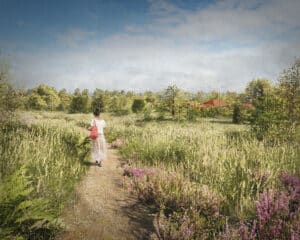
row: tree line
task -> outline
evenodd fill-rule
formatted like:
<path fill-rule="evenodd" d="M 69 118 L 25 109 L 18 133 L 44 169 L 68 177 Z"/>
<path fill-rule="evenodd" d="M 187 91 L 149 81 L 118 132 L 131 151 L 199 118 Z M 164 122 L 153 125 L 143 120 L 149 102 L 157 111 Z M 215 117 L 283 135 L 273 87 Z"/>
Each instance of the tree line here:
<path fill-rule="evenodd" d="M 7 65 L 0 64 L 0 109 L 5 109 L 6 113 L 17 108 L 31 110 L 62 111 L 70 113 L 86 113 L 91 112 L 95 107 L 100 108 L 101 112 L 108 112 L 117 115 L 126 115 L 132 113 L 140 114 L 145 120 L 158 119 L 194 120 L 200 117 L 214 117 L 219 116 L 232 117 L 232 121 L 237 124 L 245 122 L 250 123 L 253 131 L 261 139 L 267 134 L 275 135 L 279 138 L 281 136 L 287 136 L 286 132 L 297 131 L 299 125 L 300 113 L 300 82 L 299 78 L 300 66 L 300 58 L 293 63 L 291 67 L 283 71 L 276 82 L 272 82 L 267 79 L 255 79 L 249 82 L 242 93 L 233 92 L 218 92 L 214 91 L 208 92 L 199 91 L 195 93 L 187 92 L 182 90 L 175 85 L 171 85 L 160 92 L 155 92 L 147 91 L 143 93 L 137 93 L 129 91 L 109 91 L 96 88 L 92 93 L 87 89 L 81 90 L 77 88 L 71 93 L 64 89 L 58 90 L 53 87 L 43 84 L 31 89 L 15 89 L 9 82 L 9 77 Z M 227 103 L 227 107 L 199 107 L 198 103 L 202 103 L 211 99 L 215 99 L 222 100 Z"/>

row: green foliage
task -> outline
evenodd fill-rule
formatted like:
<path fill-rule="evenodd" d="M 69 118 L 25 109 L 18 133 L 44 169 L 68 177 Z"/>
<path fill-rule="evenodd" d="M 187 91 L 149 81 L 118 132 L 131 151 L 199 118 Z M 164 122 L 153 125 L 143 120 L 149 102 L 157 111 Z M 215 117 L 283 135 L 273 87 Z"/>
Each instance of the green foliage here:
<path fill-rule="evenodd" d="M 293 172 L 300 173 L 300 153 L 297 146 L 284 142 L 279 145 L 260 142 L 247 131 L 247 126 L 239 125 L 212 123 L 204 119 L 200 122 L 190 123 L 171 122 L 147 123 L 141 128 L 133 124 L 126 127 L 119 121 L 117 126 L 113 124 L 119 138 L 125 139 L 126 145 L 121 147 L 120 152 L 125 159 L 130 159 L 131 165 L 146 166 L 154 166 L 148 170 L 139 168 L 132 171 L 133 178 L 131 187 L 142 201 L 159 205 L 163 212 L 157 219 L 156 228 L 159 233 L 166 236 L 157 239 L 166 239 L 170 236 L 177 237 L 182 235 L 184 219 L 188 219 L 191 224 L 189 229 L 202 235 L 198 238 L 193 235 L 189 239 L 214 239 L 225 227 L 225 218 L 234 225 L 238 224 L 240 220 L 247 221 L 251 220 L 255 211 L 255 203 L 264 189 L 274 189 L 277 185 L 277 177 L 280 172 Z M 201 196 L 195 196 L 193 189 L 200 189 L 203 187 L 208 192 L 217 192 L 222 204 L 215 207 L 211 198 L 207 201 Z M 214 214 L 210 211 L 211 207 L 219 210 L 218 214 Z M 185 218 L 182 215 L 186 206 L 188 210 Z M 165 169 L 170 175 L 160 174 Z"/>
<path fill-rule="evenodd" d="M 283 112 L 283 104 L 282 100 L 278 97 L 274 95 L 270 95 L 262 98 L 256 101 L 255 106 L 255 110 L 253 110 L 251 117 L 251 129 L 258 139 L 261 140 L 266 137 L 273 141 L 278 140 L 285 137 L 290 137 L 284 133 L 287 131 L 288 124 L 287 126 L 287 120 L 285 115 Z"/>
<path fill-rule="evenodd" d="M 90 97 L 87 89 L 86 89 L 81 92 L 80 91 L 79 89 L 76 89 L 72 98 L 69 111 L 71 112 L 69 113 L 86 113 L 90 112 L 91 108 Z"/>
<path fill-rule="evenodd" d="M 178 119 L 181 118 L 181 114 L 183 113 L 183 107 L 185 104 L 184 94 L 182 92 L 176 85 L 170 85 L 164 92 L 161 96 L 161 102 L 160 111 L 166 111 L 170 113 L 173 119 L 178 118 Z"/>
<path fill-rule="evenodd" d="M 67 111 L 69 108 L 71 102 L 71 98 L 69 94 L 67 93 L 66 89 L 63 89 L 58 92 L 58 95 L 60 99 L 60 103 L 57 109 L 57 110 L 62 111 Z"/>
<path fill-rule="evenodd" d="M 13 112 L 19 107 L 20 107 L 22 103 L 21 104 L 20 92 L 19 92 L 13 88 L 11 84 L 9 82 L 9 69 L 8 65 L 1 61 L 1 58 L 0 60 L 0 116 L 1 114 L 0 119 L 1 121 Z"/>
<path fill-rule="evenodd" d="M 27 106 L 32 109 L 39 110 L 47 109 L 47 104 L 44 100 L 39 94 L 35 93 L 31 93 L 28 97 Z"/>
<path fill-rule="evenodd" d="M 91 106 L 92 110 L 97 108 L 100 109 L 100 112 L 104 112 L 105 108 L 105 102 L 104 95 L 102 94 L 97 94 L 96 96 L 95 92 L 92 99 Z"/>
<path fill-rule="evenodd" d="M 131 109 L 132 109 L 132 112 L 137 113 L 138 113 L 142 112 L 145 107 L 145 101 L 142 99 L 134 99 L 134 101 L 133 101 Z"/>
<path fill-rule="evenodd" d="M 287 117 L 291 125 L 299 125 L 300 123 L 300 68 L 300 59 L 299 59 L 295 61 L 295 62 L 289 69 L 283 72 L 279 81 L 278 91 L 283 101 L 284 105 L 284 109 L 286 112 Z"/>
<path fill-rule="evenodd" d="M 242 119 L 241 106 L 237 104 L 235 104 L 233 108 L 233 117 L 232 122 L 236 124 L 238 124 L 242 123 Z"/>
<path fill-rule="evenodd" d="M 5 179 L 3 179 L 3 183 L 0 187 L 0 239 L 9 238 L 12 236 L 17 236 L 21 239 L 48 239 L 52 236 L 54 236 L 54 232 L 59 226 L 59 222 L 56 218 L 54 212 L 51 208 L 49 201 L 44 198 L 32 198 L 34 190 L 30 181 L 30 177 L 26 175 L 25 168 L 17 171 L 12 175 Z"/>
<path fill-rule="evenodd" d="M 52 111 L 57 109 L 60 103 L 60 99 L 55 88 L 53 87 L 48 86 L 44 84 L 40 84 L 37 88 L 32 89 L 31 92 L 28 97 L 27 107 L 31 109 L 42 110 L 48 110 Z"/>
<path fill-rule="evenodd" d="M 275 145 L 260 144 L 249 132 L 243 131 L 244 126 L 239 125 L 212 123 L 205 121 L 193 123 L 185 124 L 178 122 L 163 122 L 147 124 L 143 128 L 132 125 L 124 127 L 119 123 L 114 128 L 118 133 L 119 138 L 124 139 L 128 143 L 119 150 L 125 159 L 133 159 L 138 163 L 148 166 L 163 166 L 169 170 L 183 174 L 193 182 L 201 185 L 205 185 L 221 194 L 225 198 L 224 213 L 228 214 L 232 219 L 236 219 L 240 216 L 246 216 L 251 213 L 252 203 L 256 198 L 257 194 L 263 189 L 265 183 L 261 177 L 265 172 L 269 172 L 272 177 L 267 184 L 275 184 L 273 179 L 279 171 L 300 171 L 299 153 L 296 147 L 288 144 L 284 144 L 279 147 Z"/>
<path fill-rule="evenodd" d="M 297 140 L 297 130 L 299 125 L 300 113 L 300 62 L 298 59 L 291 68 L 283 72 L 278 85 L 275 89 L 263 90 L 263 94 L 260 94 L 254 101 L 255 110 L 252 112 L 251 121 L 251 129 L 260 141 L 265 138 L 272 142 L 281 141 L 293 141 Z"/>
<path fill-rule="evenodd" d="M 117 95 L 112 97 L 110 102 L 109 107 L 110 112 L 118 116 L 127 115 L 130 113 L 130 102 L 127 97 L 123 94 L 119 94 Z"/>
<path fill-rule="evenodd" d="M 200 111 L 198 109 L 192 108 L 188 108 L 187 111 L 186 115 L 186 119 L 190 121 L 195 121 L 197 118 L 198 117 L 200 116 Z"/>
<path fill-rule="evenodd" d="M 211 118 L 224 116 L 222 117 L 228 117 L 232 115 L 232 111 L 230 107 L 205 107 L 207 108 L 203 108 L 199 109 L 199 115 L 202 117 L 207 117 Z"/>
<path fill-rule="evenodd" d="M 249 82 L 246 88 L 245 93 L 245 99 L 242 99 L 247 102 L 254 103 L 259 99 L 264 97 L 266 95 L 270 94 L 272 90 L 272 86 L 270 81 L 266 79 L 257 79 Z"/>
<path fill-rule="evenodd" d="M 55 232 L 60 225 L 58 217 L 65 202 L 74 190 L 74 185 L 86 168 L 80 163 L 86 158 L 89 151 L 89 143 L 81 135 L 79 129 L 73 129 L 77 127 L 65 123 L 64 119 L 59 120 L 51 120 L 53 125 L 44 120 L 39 123 L 35 123 L 29 126 L 20 124 L 19 122 L 8 122 L 1 126 L 0 145 L 0 226 L 0 236 L 4 238 L 11 239 L 17 238 L 24 239 L 49 239 L 53 238 Z M 22 170 L 16 172 L 20 167 Z"/>

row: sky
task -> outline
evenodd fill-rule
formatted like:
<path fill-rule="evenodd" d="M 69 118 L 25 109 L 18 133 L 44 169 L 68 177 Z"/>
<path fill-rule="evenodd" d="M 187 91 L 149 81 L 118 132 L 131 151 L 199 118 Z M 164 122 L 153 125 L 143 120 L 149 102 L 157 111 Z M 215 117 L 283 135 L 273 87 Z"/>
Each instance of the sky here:
<path fill-rule="evenodd" d="M 32 88 L 43 82 L 58 89 L 66 88 L 69 92 L 79 88 L 115 90 L 123 90 L 139 92 L 146 91 L 160 91 L 172 83 L 187 91 L 243 91 L 249 81 L 258 78 L 266 78 L 276 82 L 283 70 L 288 68 L 300 55 L 300 0 L 145 0 L 0 0 L 0 54 L 10 65 L 11 78 L 21 87 Z"/>

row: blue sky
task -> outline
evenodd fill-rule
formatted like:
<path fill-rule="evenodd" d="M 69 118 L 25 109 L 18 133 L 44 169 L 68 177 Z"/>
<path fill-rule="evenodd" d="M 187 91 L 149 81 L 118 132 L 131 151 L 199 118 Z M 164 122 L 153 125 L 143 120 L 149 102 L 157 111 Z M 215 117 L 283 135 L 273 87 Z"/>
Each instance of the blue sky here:
<path fill-rule="evenodd" d="M 66 88 L 71 91 L 78 87 L 83 88 L 121 89 L 138 91 L 153 90 L 161 90 L 170 84 L 176 84 L 183 89 L 193 91 L 201 90 L 208 91 L 213 90 L 222 91 L 229 90 L 242 91 L 250 80 L 261 77 L 276 81 L 281 71 L 289 66 L 300 54 L 300 0 L 294 0 L 248 0 L 221 0 L 217 1 L 175 0 L 96 0 L 88 1 L 0 0 L 0 48 L 2 55 L 10 64 L 12 77 L 19 86 L 32 87 L 43 82 L 58 88 Z"/>

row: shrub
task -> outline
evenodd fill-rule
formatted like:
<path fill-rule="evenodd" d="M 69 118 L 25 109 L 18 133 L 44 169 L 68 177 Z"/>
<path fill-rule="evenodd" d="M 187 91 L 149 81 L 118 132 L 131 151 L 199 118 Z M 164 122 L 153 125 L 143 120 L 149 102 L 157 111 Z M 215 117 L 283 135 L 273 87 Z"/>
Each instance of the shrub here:
<path fill-rule="evenodd" d="M 233 117 L 232 122 L 236 124 L 238 124 L 242 123 L 243 119 L 242 118 L 241 106 L 237 104 L 235 106 L 234 104 L 233 113 Z"/>
<path fill-rule="evenodd" d="M 144 202 L 154 204 L 160 209 L 160 213 L 157 215 L 155 224 L 156 232 L 152 237 L 154 239 L 203 239 L 212 238 L 216 236 L 225 223 L 225 218 L 219 213 L 222 203 L 222 199 L 210 191 L 205 187 L 195 186 L 181 176 L 174 173 L 168 173 L 162 170 L 151 168 L 146 168 L 126 167 L 123 175 L 131 177 L 130 189 L 137 194 L 139 199 Z"/>
<path fill-rule="evenodd" d="M 300 179 L 295 176 L 285 173 L 280 176 L 280 180 L 283 186 L 283 189 L 274 191 L 266 190 L 261 194 L 259 199 L 256 204 L 256 210 L 255 217 L 251 222 L 241 221 L 239 227 L 237 236 L 233 237 L 235 231 L 231 231 L 231 234 L 225 233 L 226 237 L 231 236 L 231 239 L 238 239 L 249 240 L 260 239 L 264 240 L 271 239 L 300 239 Z"/>
<path fill-rule="evenodd" d="M 50 202 L 44 198 L 32 198 L 32 194 L 34 189 L 31 185 L 30 176 L 26 176 L 26 169 L 22 169 L 17 171 L 6 179 L 4 181 L 0 188 L 0 238 L 3 239 L 8 238 L 9 240 L 11 236 L 16 236 L 20 239 L 48 239 L 52 236 L 54 236 L 54 231 L 60 227 L 59 221 L 56 217 L 55 209 L 52 211 Z"/>
<path fill-rule="evenodd" d="M 132 104 L 132 112 L 137 113 L 138 113 L 142 112 L 145 107 L 145 101 L 142 99 L 134 99 L 133 103 Z"/>

